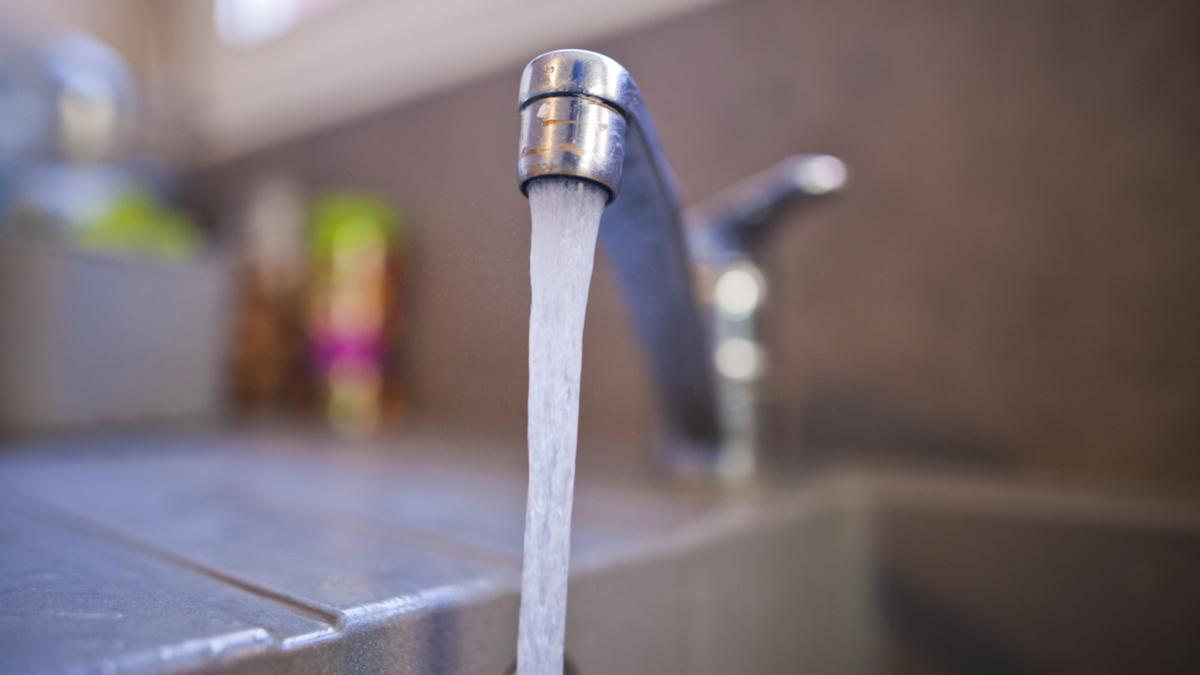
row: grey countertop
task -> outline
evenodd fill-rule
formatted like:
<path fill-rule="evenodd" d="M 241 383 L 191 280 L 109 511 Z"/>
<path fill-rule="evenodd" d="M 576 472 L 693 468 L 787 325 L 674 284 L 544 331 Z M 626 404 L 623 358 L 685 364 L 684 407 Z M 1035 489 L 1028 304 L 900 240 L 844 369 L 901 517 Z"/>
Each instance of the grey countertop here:
<path fill-rule="evenodd" d="M 155 672 L 199 667 L 295 670 L 303 664 L 324 664 L 312 669 L 404 670 L 404 664 L 435 664 L 434 669 L 471 670 L 472 650 L 491 662 L 482 670 L 500 672 L 513 657 L 525 490 L 524 458 L 516 447 L 496 448 L 485 442 L 404 438 L 369 446 L 262 437 L 200 440 L 110 439 L 21 448 L 2 457 L 0 472 L 0 672 Z M 573 538 L 573 560 L 584 569 L 676 530 L 714 507 L 711 499 L 666 488 L 652 479 L 580 479 Z M 445 628 L 446 635 L 412 634 L 384 645 L 369 636 L 381 626 L 440 611 L 454 622 L 453 607 L 484 602 L 495 609 L 473 614 L 504 625 L 480 632 L 487 643 L 455 644 L 471 633 Z"/>
<path fill-rule="evenodd" d="M 519 442 L 408 435 L 373 444 L 342 445 L 309 437 L 117 438 L 23 444 L 0 456 L 0 673 L 504 673 L 514 661 L 526 465 Z M 1200 501 L 1043 484 L 1022 476 L 853 469 L 816 474 L 796 486 L 720 497 L 655 478 L 626 452 L 584 441 L 575 509 L 567 653 L 583 673 L 998 672 L 1191 672 L 1200 655 L 1193 636 L 1200 621 Z"/>

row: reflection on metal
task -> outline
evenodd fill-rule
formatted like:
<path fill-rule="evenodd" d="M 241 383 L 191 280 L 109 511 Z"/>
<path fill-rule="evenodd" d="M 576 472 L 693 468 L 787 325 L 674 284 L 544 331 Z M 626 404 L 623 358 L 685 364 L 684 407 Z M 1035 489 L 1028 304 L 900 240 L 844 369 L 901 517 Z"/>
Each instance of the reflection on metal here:
<path fill-rule="evenodd" d="M 716 311 L 722 315 L 731 319 L 745 318 L 754 313 L 761 305 L 765 297 L 766 285 L 763 276 L 757 267 L 748 261 L 738 261 L 725 267 L 716 279 L 713 297 Z"/>
<path fill-rule="evenodd" d="M 501 673 L 513 660 L 526 469 L 521 444 L 408 436 L 346 453 L 308 437 L 210 440 L 93 438 L 5 448 L 0 464 L 0 576 L 4 580 L 1 673 Z M 711 495 L 645 478 L 630 465 L 611 472 L 582 471 L 572 559 L 580 563 L 572 582 L 570 658 L 580 673 L 687 672 L 748 673 L 785 672 L 822 673 L 892 672 L 896 644 L 948 672 L 1037 672 L 1091 675 L 1097 663 L 1131 663 L 1128 672 L 1169 673 L 1195 671 L 1200 603 L 1200 509 L 1194 500 L 1088 492 L 1001 476 L 906 472 L 817 474 L 797 488 L 767 487 L 756 500 Z"/>
<path fill-rule="evenodd" d="M 844 163 L 835 157 L 824 155 L 818 155 L 804 160 L 794 165 L 796 171 L 795 176 L 797 185 L 806 193 L 814 196 L 830 193 L 840 189 L 845 185 L 849 173 Z"/>
<path fill-rule="evenodd" d="M 523 192 L 530 181 L 546 177 L 576 177 L 596 182 L 613 196 L 601 226 L 601 239 L 626 295 L 636 327 L 649 356 L 664 409 L 671 467 L 685 473 L 706 472 L 732 484 L 752 477 L 759 459 L 758 385 L 767 370 L 767 354 L 757 334 L 758 316 L 766 298 L 768 283 L 751 257 L 750 246 L 768 232 L 786 205 L 839 191 L 848 179 L 845 163 L 830 155 L 800 155 L 789 158 L 721 194 L 684 218 L 679 206 L 673 176 L 635 82 L 626 69 L 608 57 L 584 50 L 560 50 L 538 56 L 525 67 L 518 96 L 521 124 L 518 154 L 518 182 Z M 700 297 L 715 301 L 706 323 L 692 278 L 702 279 Z"/>
<path fill-rule="evenodd" d="M 745 382 L 755 381 L 760 378 L 765 368 L 765 356 L 761 347 L 754 341 L 743 337 L 723 336 L 718 340 L 715 357 L 715 362 L 719 373 L 725 378 Z"/>
<path fill-rule="evenodd" d="M 719 456 L 720 437 L 708 329 L 693 292 L 685 232 L 673 177 L 635 83 L 626 70 L 610 58 L 583 50 L 563 50 L 538 56 L 524 69 L 519 100 L 522 121 L 517 174 L 521 186 L 543 177 L 568 176 L 591 180 L 611 191 L 613 198 L 602 220 L 600 238 L 627 297 L 638 333 L 648 352 L 664 408 L 670 448 L 674 457 L 698 459 L 705 463 Z"/>
<path fill-rule="evenodd" d="M 844 187 L 848 173 L 843 161 L 828 155 L 799 155 L 790 157 L 723 192 L 688 214 L 694 236 L 691 249 L 706 272 L 697 276 L 712 283 L 712 328 L 716 343 L 715 361 L 726 474 L 739 479 L 749 478 L 758 470 L 763 455 L 762 382 L 769 371 L 767 351 L 760 334 L 760 316 L 768 296 L 769 283 L 754 259 L 755 247 L 769 233 L 786 208 L 833 193 Z"/>

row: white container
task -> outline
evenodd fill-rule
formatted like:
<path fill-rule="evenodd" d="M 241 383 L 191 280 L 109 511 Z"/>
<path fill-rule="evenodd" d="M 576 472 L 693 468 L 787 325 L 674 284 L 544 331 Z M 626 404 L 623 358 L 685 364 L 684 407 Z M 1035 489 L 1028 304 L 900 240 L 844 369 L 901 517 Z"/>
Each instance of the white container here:
<path fill-rule="evenodd" d="M 231 306 L 226 264 L 214 259 L 180 263 L 122 257 L 19 243 L 0 242 L 0 434 L 84 428 L 95 424 L 161 422 L 200 422 L 218 415 L 223 391 L 229 318 Z"/>

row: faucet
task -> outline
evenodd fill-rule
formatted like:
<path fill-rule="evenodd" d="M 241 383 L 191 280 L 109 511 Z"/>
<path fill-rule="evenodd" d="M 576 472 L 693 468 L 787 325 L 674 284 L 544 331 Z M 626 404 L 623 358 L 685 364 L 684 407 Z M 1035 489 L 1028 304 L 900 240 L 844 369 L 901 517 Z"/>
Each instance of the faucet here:
<path fill-rule="evenodd" d="M 519 90 L 520 134 L 517 181 L 525 194 L 531 181 L 546 178 L 572 178 L 592 182 L 606 191 L 609 199 L 600 225 L 600 241 L 623 289 L 637 333 L 648 355 L 663 412 L 663 453 L 669 467 L 681 474 L 712 476 L 725 483 L 743 483 L 754 476 L 762 459 L 759 385 L 765 372 L 765 352 L 758 337 L 757 323 L 768 285 L 753 258 L 753 250 L 786 205 L 836 192 L 845 184 L 846 172 L 843 162 L 828 155 L 795 155 L 719 194 L 686 214 L 680 207 L 674 177 L 636 83 L 627 70 L 611 58 L 591 51 L 570 49 L 549 52 L 534 58 L 524 69 Z"/>

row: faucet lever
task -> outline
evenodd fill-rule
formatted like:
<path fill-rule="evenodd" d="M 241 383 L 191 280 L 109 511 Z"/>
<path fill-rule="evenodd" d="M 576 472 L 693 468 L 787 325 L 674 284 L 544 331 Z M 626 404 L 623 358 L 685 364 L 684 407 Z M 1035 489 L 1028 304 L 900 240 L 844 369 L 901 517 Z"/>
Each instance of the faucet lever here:
<path fill-rule="evenodd" d="M 692 233 L 708 245 L 708 249 L 693 249 L 694 253 L 705 259 L 743 254 L 768 234 L 773 223 L 777 223 L 786 209 L 813 204 L 841 191 L 847 183 L 848 171 L 845 164 L 837 157 L 823 154 L 799 154 L 790 156 L 718 193 L 688 210 L 687 217 Z"/>

